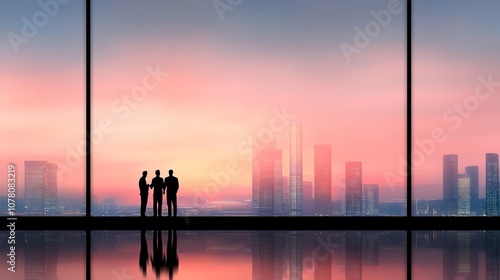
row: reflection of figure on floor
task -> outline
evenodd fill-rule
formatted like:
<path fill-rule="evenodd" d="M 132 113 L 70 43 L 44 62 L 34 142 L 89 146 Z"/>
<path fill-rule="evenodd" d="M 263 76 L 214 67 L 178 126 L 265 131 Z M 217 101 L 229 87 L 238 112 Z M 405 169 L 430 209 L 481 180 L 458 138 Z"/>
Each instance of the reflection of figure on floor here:
<path fill-rule="evenodd" d="M 168 268 L 169 272 L 169 279 L 173 279 L 173 275 L 175 271 L 177 271 L 179 265 L 179 261 L 177 253 L 177 235 L 176 230 L 173 230 L 173 243 L 172 240 L 172 230 L 169 230 L 168 234 L 167 253 L 167 257 L 166 264 Z"/>
<path fill-rule="evenodd" d="M 146 272 L 148 259 L 148 251 L 147 240 L 145 234 L 146 231 L 145 230 L 141 230 L 141 244 L 139 260 L 139 265 L 142 272 L 144 276 L 146 276 Z"/>
<path fill-rule="evenodd" d="M 166 262 L 165 258 L 165 254 L 163 252 L 162 241 L 162 237 L 161 230 L 154 230 L 153 241 L 153 255 L 151 256 L 151 260 L 153 271 L 155 271 L 156 277 L 158 280 L 163 269 L 164 271 Z"/>

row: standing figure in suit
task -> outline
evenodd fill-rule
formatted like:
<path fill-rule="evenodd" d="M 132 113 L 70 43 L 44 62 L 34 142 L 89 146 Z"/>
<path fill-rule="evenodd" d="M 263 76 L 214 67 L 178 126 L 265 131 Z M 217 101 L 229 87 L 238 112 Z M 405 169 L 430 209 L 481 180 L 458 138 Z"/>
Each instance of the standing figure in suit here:
<path fill-rule="evenodd" d="M 171 216 L 171 209 L 173 205 L 173 214 L 175 218 L 177 215 L 177 197 L 176 195 L 179 188 L 179 184 L 178 179 L 177 177 L 173 176 L 173 170 L 169 170 L 169 176 L 165 178 L 165 185 L 167 189 L 167 194 L 166 199 L 167 197 L 168 212 L 168 216 Z"/>
<path fill-rule="evenodd" d="M 141 200 L 141 217 L 145 217 L 145 215 L 147 204 L 149 192 L 149 184 L 147 184 L 146 179 L 147 175 L 147 171 L 143 171 L 142 173 L 142 177 L 139 180 L 139 185 Z"/>
<path fill-rule="evenodd" d="M 156 176 L 152 179 L 151 186 L 154 190 L 153 197 L 153 209 L 154 217 L 157 217 L 157 214 L 160 218 L 162 216 L 161 211 L 162 213 L 162 196 L 165 191 L 165 187 L 163 181 L 163 180 L 160 176 L 160 170 L 156 170 L 155 172 Z"/>

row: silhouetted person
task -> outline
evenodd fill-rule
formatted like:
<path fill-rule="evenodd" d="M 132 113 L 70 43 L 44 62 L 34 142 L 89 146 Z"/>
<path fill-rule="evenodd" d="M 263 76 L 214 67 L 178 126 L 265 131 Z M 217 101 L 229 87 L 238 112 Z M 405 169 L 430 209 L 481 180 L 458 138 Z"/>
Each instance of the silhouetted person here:
<path fill-rule="evenodd" d="M 141 230 L 141 244 L 139 260 L 139 265 L 142 272 L 145 277 L 146 275 L 147 268 L 147 264 L 149 257 L 148 251 L 147 240 L 145 234 L 146 231 L 145 230 Z"/>
<path fill-rule="evenodd" d="M 164 185 L 163 180 L 160 176 L 160 170 L 156 170 L 155 172 L 156 176 L 152 179 L 151 186 L 154 190 L 153 197 L 153 209 L 154 217 L 158 216 L 161 217 L 162 207 L 162 194 L 163 194 L 165 190 L 165 186 Z"/>
<path fill-rule="evenodd" d="M 166 265 L 169 271 L 169 279 L 173 279 L 173 275 L 176 270 L 177 270 L 179 265 L 179 261 L 177 251 L 177 235 L 176 230 L 173 230 L 173 244 L 172 241 L 172 230 L 169 230 L 168 234 L 167 247 Z"/>
<path fill-rule="evenodd" d="M 141 217 L 145 217 L 145 215 L 147 204 L 149 192 L 149 186 L 146 181 L 147 174 L 147 170 L 142 172 L 142 176 L 139 180 L 139 185 L 141 200 Z"/>
<path fill-rule="evenodd" d="M 155 271 L 156 277 L 158 280 L 162 270 L 166 269 L 166 260 L 165 255 L 163 252 L 162 241 L 162 237 L 161 230 L 154 230 L 153 241 L 153 253 L 151 257 L 151 262 L 153 270 Z"/>
<path fill-rule="evenodd" d="M 179 188 L 179 184 L 178 179 L 177 177 L 173 176 L 173 170 L 169 170 L 169 176 L 165 178 L 165 185 L 167 189 L 167 194 L 166 196 L 167 200 L 168 212 L 168 216 L 171 216 L 171 209 L 173 205 L 173 216 L 176 217 L 177 215 L 177 192 Z"/>

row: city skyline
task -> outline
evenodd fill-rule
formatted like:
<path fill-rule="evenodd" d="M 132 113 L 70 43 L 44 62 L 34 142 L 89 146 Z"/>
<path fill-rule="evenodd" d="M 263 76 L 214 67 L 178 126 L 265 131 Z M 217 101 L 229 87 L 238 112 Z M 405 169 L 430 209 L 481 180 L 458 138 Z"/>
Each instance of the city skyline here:
<path fill-rule="evenodd" d="M 292 115 L 304 125 L 304 181 L 314 181 L 314 169 L 310 163 L 314 161 L 314 144 L 332 143 L 332 195 L 335 200 L 342 196 L 337 187 L 343 176 L 342 164 L 359 159 L 372 173 L 365 173 L 367 180 L 379 183 L 381 198 L 394 189 L 405 190 L 404 176 L 397 172 L 405 153 L 404 125 L 405 96 L 404 75 L 395 70 L 404 68 L 404 17 L 404 13 L 391 15 L 391 22 L 368 48 L 347 63 L 336 46 L 353 37 L 353 28 L 373 19 L 369 10 L 377 12 L 387 7 L 386 1 L 371 1 L 363 14 L 358 3 L 320 3 L 311 9 L 298 2 L 277 5 L 256 1 L 227 14 L 223 23 L 211 5 L 193 7 L 193 3 L 153 3 L 149 5 L 121 3 L 114 6 L 120 15 L 111 23 L 104 18 L 112 9 L 110 5 L 97 2 L 93 12 L 95 69 L 92 113 L 94 147 L 92 189 L 101 197 L 108 197 L 122 187 L 134 188 L 133 182 L 141 171 L 175 167 L 185 180 L 181 191 L 202 191 L 217 183 L 214 178 L 233 160 L 238 161 L 239 175 L 230 177 L 230 187 L 219 187 L 214 195 L 219 198 L 248 196 L 248 180 L 251 176 L 248 137 L 268 136 L 269 128 L 280 145 L 287 146 L 286 123 L 273 122 L 274 132 L 270 124 L 277 116 Z M 441 192 L 440 155 L 453 152 L 461 155 L 459 170 L 472 164 L 485 171 L 482 154 L 495 150 L 497 130 L 483 131 L 481 127 L 497 117 L 495 95 L 497 62 L 488 58 L 494 54 L 496 39 L 490 34 L 499 21 L 491 13 L 499 3 L 486 0 L 473 4 L 463 1 L 442 1 L 414 4 L 415 16 L 413 117 L 413 149 L 425 155 L 422 164 L 415 164 L 412 185 L 415 199 L 440 198 Z M 2 131 L 11 136 L 4 147 L 2 163 L 15 163 L 23 173 L 23 160 L 49 160 L 61 168 L 58 192 L 85 198 L 83 144 L 85 139 L 83 34 L 84 20 L 83 4 L 77 2 L 60 5 L 60 16 L 54 18 L 27 44 L 18 45 L 21 55 L 17 55 L 8 39 L 0 44 L 2 60 L 10 67 L 2 68 L 0 90 L 9 94 L 1 108 L 16 122 L 6 122 Z M 11 11 L 0 21 L 4 33 L 19 33 L 23 25 L 22 17 L 32 15 L 41 9 L 38 3 L 26 1 L 21 4 L 2 3 L 2 9 Z M 153 134 L 155 130 L 165 130 L 165 141 L 137 140 L 138 134 Z M 300 25 L 285 16 L 297 11 L 308 11 Z M 151 90 L 141 96 L 131 91 L 145 81 Z M 478 197 L 485 197 L 485 177 L 478 176 Z M 136 197 L 119 191 L 119 201 L 134 202 Z M 127 16 L 132 10 L 145 17 L 139 23 Z M 136 38 L 140 38 L 149 51 L 139 54 Z M 180 19 L 175 12 L 197 11 L 195 15 Z M 397 179 L 394 183 L 385 177 L 386 171 L 395 174 Z M 491 140 L 464 149 L 464 143 L 478 143 L 485 138 Z M 385 71 L 375 71 L 382 60 L 389 68 Z M 261 26 L 275 22 L 272 28 L 260 34 Z M 115 168 L 119 165 L 129 170 L 123 177 Z M 289 170 L 290 159 L 283 157 L 283 170 Z M 491 44 L 470 44 L 484 37 Z M 167 145 L 181 147 L 173 152 L 164 150 Z M 50 34 L 58 34 L 58 41 L 65 42 L 63 49 Z M 440 141 L 431 144 L 427 140 L 435 134 Z M 470 15 L 471 21 L 457 22 L 465 14 Z M 440 16 L 449 7 L 452 18 Z M 185 156 L 196 152 L 197 161 Z M 122 26 L 131 26 L 130 32 L 122 32 Z M 478 91 L 480 96 L 473 100 L 471 93 Z M 130 65 L 123 65 L 124 58 L 130 58 Z M 34 83 L 24 83 L 27 74 Z M 257 14 L 265 6 L 270 12 Z M 374 85 L 369 88 L 360 86 L 366 82 Z M 386 87 L 376 82 L 391 81 Z M 177 30 L 170 29 L 172 25 L 184 27 Z M 130 158 L 119 151 L 130 151 Z M 452 39 L 444 41 L 443 32 Z M 368 120 L 381 123 L 374 127 Z M 22 131 L 39 137 L 27 137 Z"/>

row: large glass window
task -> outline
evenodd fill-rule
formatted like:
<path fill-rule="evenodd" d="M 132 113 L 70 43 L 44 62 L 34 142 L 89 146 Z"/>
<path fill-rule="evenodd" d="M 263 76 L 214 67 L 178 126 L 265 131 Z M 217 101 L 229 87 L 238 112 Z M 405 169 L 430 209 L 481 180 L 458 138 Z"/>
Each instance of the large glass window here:
<path fill-rule="evenodd" d="M 500 41 L 496 32 L 500 26 L 500 19 L 494 14 L 500 7 L 499 1 L 415 1 L 413 14 L 414 30 L 412 75 L 413 73 L 413 182 L 414 214 L 421 216 L 498 216 L 498 155 L 500 151 L 498 144 L 500 135 L 495 127 L 499 114 L 498 107 L 500 100 L 497 95 L 500 77 L 498 71 L 500 65 L 497 57 Z"/>
<path fill-rule="evenodd" d="M 146 3 L 134 1 L 96 1 L 93 6 L 92 61 L 92 119 L 93 133 L 92 172 L 93 216 L 139 216 L 140 199 L 138 183 L 143 171 L 147 171 L 146 183 L 151 184 L 157 169 L 161 178 L 169 176 L 169 169 L 179 179 L 180 187 L 177 196 L 179 215 L 188 216 L 354 216 L 406 215 L 406 174 L 398 171 L 405 161 L 406 55 L 406 4 L 398 1 L 207 1 L 159 1 Z M 146 215 L 153 216 L 153 190 L 150 190 Z M 358 167 L 351 173 L 351 161 Z M 167 211 L 163 195 L 163 212 Z"/>
<path fill-rule="evenodd" d="M 0 6 L 0 62 L 0 93 L 1 97 L 0 108 L 1 115 L 0 128 L 3 143 L 0 147 L 1 184 L 0 195 L 0 215 L 19 216 L 23 215 L 36 216 L 85 215 L 85 163 L 86 159 L 85 120 L 85 1 L 1 1 Z"/>

